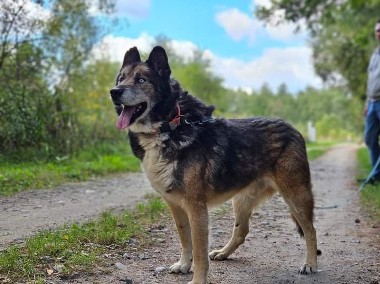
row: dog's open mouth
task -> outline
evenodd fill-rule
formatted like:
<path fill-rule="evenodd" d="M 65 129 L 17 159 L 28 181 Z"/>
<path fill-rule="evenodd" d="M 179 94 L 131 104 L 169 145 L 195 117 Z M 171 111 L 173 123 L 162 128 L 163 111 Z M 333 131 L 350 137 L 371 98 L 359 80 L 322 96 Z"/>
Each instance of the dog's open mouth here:
<path fill-rule="evenodd" d="M 121 113 L 118 118 L 116 123 L 116 127 L 120 129 L 123 129 L 127 127 L 132 124 L 135 120 L 143 114 L 147 108 L 147 102 L 143 102 L 136 105 L 132 106 L 130 106 L 124 105 Z"/>

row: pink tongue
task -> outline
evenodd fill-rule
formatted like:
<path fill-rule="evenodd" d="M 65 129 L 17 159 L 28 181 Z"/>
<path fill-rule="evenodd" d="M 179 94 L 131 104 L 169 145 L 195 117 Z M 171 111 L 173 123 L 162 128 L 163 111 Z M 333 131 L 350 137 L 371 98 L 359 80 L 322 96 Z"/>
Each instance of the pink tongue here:
<path fill-rule="evenodd" d="M 135 110 L 135 107 L 126 107 L 126 105 L 123 109 L 122 113 L 119 116 L 116 123 L 116 127 L 120 129 L 123 129 L 129 126 L 132 115 Z"/>

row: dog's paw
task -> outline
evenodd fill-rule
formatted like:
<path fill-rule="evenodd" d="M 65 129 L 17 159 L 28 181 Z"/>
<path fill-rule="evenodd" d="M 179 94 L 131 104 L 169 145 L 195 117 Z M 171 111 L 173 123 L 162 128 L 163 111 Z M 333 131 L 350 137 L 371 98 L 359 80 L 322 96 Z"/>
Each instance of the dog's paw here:
<path fill-rule="evenodd" d="M 173 264 L 169 269 L 169 273 L 181 273 L 185 274 L 189 272 L 190 269 L 192 264 L 191 261 L 187 262 L 180 262 L 180 261 L 178 262 Z"/>
<path fill-rule="evenodd" d="M 305 265 L 301 266 L 298 272 L 299 274 L 304 275 L 316 273 L 318 272 L 318 270 L 307 264 L 303 264 Z"/>
<path fill-rule="evenodd" d="M 228 255 L 222 250 L 215 250 L 209 253 L 209 258 L 212 260 L 219 260 L 219 261 L 227 259 L 229 255 Z"/>

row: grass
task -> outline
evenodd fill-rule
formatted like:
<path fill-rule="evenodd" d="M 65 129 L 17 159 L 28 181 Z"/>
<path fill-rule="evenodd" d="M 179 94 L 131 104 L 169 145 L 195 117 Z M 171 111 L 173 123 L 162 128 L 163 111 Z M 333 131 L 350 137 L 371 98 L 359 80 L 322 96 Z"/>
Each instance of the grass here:
<path fill-rule="evenodd" d="M 361 200 L 364 207 L 375 219 L 375 220 L 380 221 L 380 183 L 375 185 L 366 185 L 361 192 Z M 371 170 L 371 166 L 370 162 L 367 148 L 363 147 L 358 150 L 357 155 L 358 168 L 357 171 L 358 174 L 357 179 L 363 179 L 367 177 Z"/>
<path fill-rule="evenodd" d="M 310 160 L 314 160 L 319 157 L 323 155 L 328 149 L 337 144 L 337 142 L 325 141 L 321 142 L 307 142 L 306 146 L 307 150 L 308 159 Z"/>
<path fill-rule="evenodd" d="M 4 283 L 47 283 L 43 280 L 52 276 L 63 278 L 83 271 L 90 272 L 104 261 L 104 255 L 111 252 L 121 255 L 131 249 L 129 242 L 132 238 L 137 239 L 140 246 L 144 243 L 143 239 L 147 227 L 168 214 L 167 208 L 160 198 L 150 196 L 147 202 L 138 204 L 134 211 L 127 211 L 120 215 L 114 215 L 109 212 L 104 213 L 99 220 L 82 224 L 75 224 L 61 228 L 55 231 L 48 231 L 42 232 L 28 239 L 23 247 L 13 246 L 0 253 L 0 280 L 6 279 Z"/>
<path fill-rule="evenodd" d="M 131 152 L 128 140 L 123 142 L 102 144 L 89 146 L 76 155 L 71 157 L 56 157 L 53 161 L 40 160 L 36 157 L 27 161 L 16 161 L 0 155 L 0 195 L 7 195 L 33 188 L 35 189 L 52 187 L 70 181 L 83 181 L 94 176 L 100 176 L 112 173 L 116 173 L 130 171 L 138 171 L 140 168 L 140 164 L 137 158 L 135 158 Z"/>

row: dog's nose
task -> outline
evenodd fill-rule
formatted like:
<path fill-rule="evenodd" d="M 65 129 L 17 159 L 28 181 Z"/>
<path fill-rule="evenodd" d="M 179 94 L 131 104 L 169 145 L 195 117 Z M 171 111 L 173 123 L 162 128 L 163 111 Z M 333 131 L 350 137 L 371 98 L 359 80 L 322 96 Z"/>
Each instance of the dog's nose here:
<path fill-rule="evenodd" d="M 124 88 L 120 88 L 117 87 L 113 88 L 110 90 L 111 97 L 114 99 L 117 99 L 118 98 L 123 94 Z"/>

